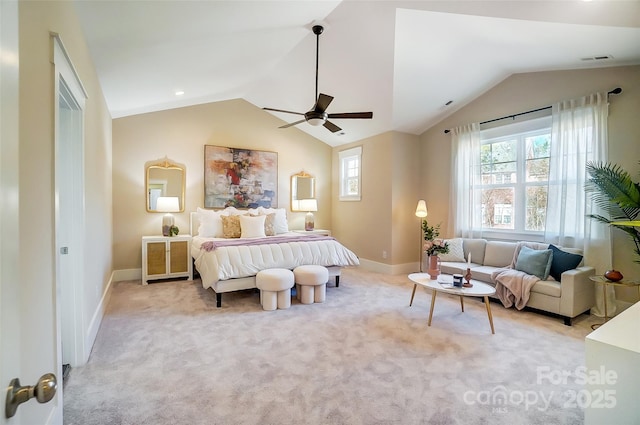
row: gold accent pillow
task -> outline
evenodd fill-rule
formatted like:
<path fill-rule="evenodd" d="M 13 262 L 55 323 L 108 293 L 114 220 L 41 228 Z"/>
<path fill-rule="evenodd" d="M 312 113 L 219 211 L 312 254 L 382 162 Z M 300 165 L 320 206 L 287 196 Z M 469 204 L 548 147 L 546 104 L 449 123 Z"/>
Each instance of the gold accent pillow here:
<path fill-rule="evenodd" d="M 241 234 L 241 229 L 239 216 L 221 216 L 223 227 L 223 238 L 240 238 Z"/>

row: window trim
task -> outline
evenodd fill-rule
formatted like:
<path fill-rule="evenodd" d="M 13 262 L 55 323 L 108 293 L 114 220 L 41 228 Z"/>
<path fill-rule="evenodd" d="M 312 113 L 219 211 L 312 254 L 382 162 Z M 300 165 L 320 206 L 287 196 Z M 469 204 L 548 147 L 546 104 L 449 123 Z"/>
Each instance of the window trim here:
<path fill-rule="evenodd" d="M 339 201 L 361 201 L 362 173 L 362 146 L 358 146 L 353 148 L 347 149 L 339 152 L 339 182 L 340 186 L 339 193 Z M 347 177 L 345 173 L 345 167 L 348 161 L 356 157 L 358 162 L 357 175 L 357 194 L 346 195 L 347 180 Z"/>
<path fill-rule="evenodd" d="M 544 116 L 528 120 L 490 128 L 481 130 L 480 139 L 480 146 L 502 139 L 506 139 L 512 136 L 525 137 L 532 134 L 538 133 L 544 130 L 551 132 L 552 128 L 551 115 L 546 113 Z M 520 211 L 514 208 L 512 215 L 513 229 L 485 228 L 481 226 L 477 231 L 481 232 L 483 236 L 491 239 L 516 240 L 525 239 L 535 241 L 544 239 L 544 231 L 537 231 L 527 230 L 524 228 L 525 210 Z M 515 191 L 514 195 L 518 205 L 524 203 L 523 194 L 518 192 L 518 187 L 526 189 L 528 187 L 540 185 L 549 185 L 549 181 L 538 183 L 525 181 L 525 169 L 520 167 L 527 161 L 521 157 L 524 155 L 523 146 L 518 142 L 516 163 L 519 165 L 515 173 L 518 173 L 518 183 L 514 184 L 494 184 L 489 186 L 498 187 L 514 187 Z M 482 190 L 488 187 L 489 185 L 480 184 L 477 189 Z M 522 222 L 522 228 L 514 227 L 517 222 Z"/>

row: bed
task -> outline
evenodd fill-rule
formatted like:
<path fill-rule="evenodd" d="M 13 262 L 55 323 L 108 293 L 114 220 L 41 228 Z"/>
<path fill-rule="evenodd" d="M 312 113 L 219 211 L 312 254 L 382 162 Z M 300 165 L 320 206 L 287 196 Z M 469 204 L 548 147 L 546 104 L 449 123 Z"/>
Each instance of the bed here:
<path fill-rule="evenodd" d="M 282 268 L 293 269 L 298 266 L 312 264 L 326 266 L 338 287 L 341 268 L 347 266 L 359 266 L 358 257 L 334 238 L 320 235 L 308 235 L 289 231 L 286 221 L 286 213 L 284 209 L 266 209 L 261 207 L 254 210 L 240 210 L 230 207 L 219 211 L 200 209 L 190 213 L 190 231 L 193 236 L 191 250 L 195 269 L 199 274 L 204 288 L 211 288 L 216 294 L 217 308 L 222 306 L 222 294 L 228 292 L 256 288 L 255 277 L 259 271 L 271 268 Z M 240 222 L 240 226 L 227 224 Z"/>

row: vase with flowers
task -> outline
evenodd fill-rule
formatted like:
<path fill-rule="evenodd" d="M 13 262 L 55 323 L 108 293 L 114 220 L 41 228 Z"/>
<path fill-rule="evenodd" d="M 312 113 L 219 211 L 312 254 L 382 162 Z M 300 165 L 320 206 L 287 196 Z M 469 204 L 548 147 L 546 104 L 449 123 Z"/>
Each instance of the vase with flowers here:
<path fill-rule="evenodd" d="M 426 220 L 422 220 L 422 226 L 423 236 L 424 240 L 423 245 L 423 250 L 428 258 L 428 271 L 430 278 L 436 280 L 440 272 L 440 259 L 437 254 L 449 252 L 449 245 L 445 240 L 439 237 L 440 233 L 440 224 L 431 227 Z"/>

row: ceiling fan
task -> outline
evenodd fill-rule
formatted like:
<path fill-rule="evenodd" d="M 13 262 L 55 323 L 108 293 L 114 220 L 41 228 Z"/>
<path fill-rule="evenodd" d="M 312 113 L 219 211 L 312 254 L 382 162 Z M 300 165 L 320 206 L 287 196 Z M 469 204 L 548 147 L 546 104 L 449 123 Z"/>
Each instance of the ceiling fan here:
<path fill-rule="evenodd" d="M 317 38 L 316 43 L 316 65 L 315 88 L 315 104 L 312 109 L 304 113 L 265 107 L 264 110 L 294 114 L 303 115 L 304 119 L 284 125 L 278 128 L 287 128 L 301 123 L 305 121 L 314 126 L 318 126 L 322 125 L 329 130 L 334 133 L 342 129 L 327 119 L 329 118 L 338 119 L 370 119 L 374 116 L 372 112 L 327 113 L 326 110 L 334 98 L 331 96 L 321 93 L 318 96 L 318 69 L 319 47 L 319 37 L 325 28 L 321 25 L 314 25 L 312 29 Z"/>

